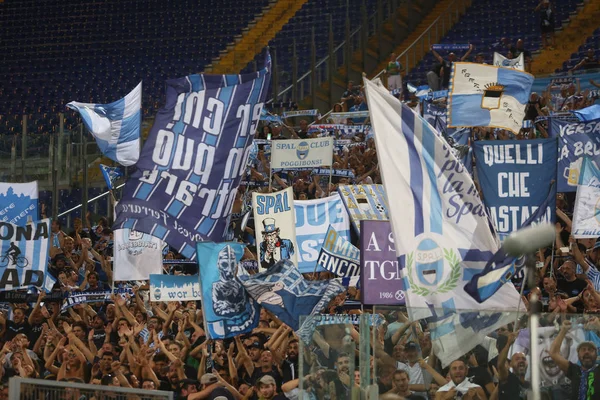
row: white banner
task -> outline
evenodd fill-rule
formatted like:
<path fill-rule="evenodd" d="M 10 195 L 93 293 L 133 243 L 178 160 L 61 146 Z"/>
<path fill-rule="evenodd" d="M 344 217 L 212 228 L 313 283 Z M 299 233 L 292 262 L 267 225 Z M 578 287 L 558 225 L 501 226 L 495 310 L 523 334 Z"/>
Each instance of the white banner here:
<path fill-rule="evenodd" d="M 500 67 L 510 68 L 522 71 L 525 71 L 524 54 L 525 53 L 521 53 L 518 57 L 513 59 L 509 59 L 500 54 L 496 52 L 494 54 L 493 65 Z"/>
<path fill-rule="evenodd" d="M 338 193 L 326 198 L 312 200 L 294 201 L 294 205 L 296 217 L 296 238 L 298 245 L 298 249 L 299 257 L 297 266 L 301 273 L 313 273 L 328 230 L 330 225 L 336 230 L 339 236 L 349 241 L 350 239 L 350 218 Z"/>
<path fill-rule="evenodd" d="M 295 218 L 295 214 L 293 196 L 293 189 L 289 186 L 288 188 L 278 192 L 270 194 L 252 193 L 252 203 L 253 207 L 257 250 L 261 268 L 266 269 L 283 259 L 288 259 L 297 265 L 297 260 Z"/>
<path fill-rule="evenodd" d="M 150 282 L 150 301 L 190 301 L 201 300 L 201 289 L 198 275 L 173 275 L 151 274 L 149 278 Z"/>
<path fill-rule="evenodd" d="M 289 169 L 313 167 L 326 166 L 331 166 L 333 157 L 333 137 L 326 137 L 324 138 L 305 139 L 283 140 L 272 141 L 271 168 L 276 169 Z"/>
<path fill-rule="evenodd" d="M 113 251 L 114 255 L 114 281 L 143 280 L 148 280 L 150 274 L 162 274 L 162 256 L 163 242 L 159 239 L 148 234 L 128 229 L 118 229 L 114 231 L 114 247 Z"/>
<path fill-rule="evenodd" d="M 579 183 L 577 190 L 573 219 L 573 235 L 575 239 L 584 238 L 595 238 L 600 237 L 600 170 L 591 159 L 583 157 Z"/>
<path fill-rule="evenodd" d="M 375 138 L 381 174 L 387 198 L 400 206 L 388 209 L 393 233 L 398 265 L 406 295 L 406 304 L 412 320 L 430 318 L 430 328 L 433 347 L 444 367 L 482 341 L 486 335 L 511 320 L 511 314 L 497 311 L 514 311 L 519 309 L 519 294 L 510 282 L 503 285 L 494 296 L 480 304 L 464 290 L 465 284 L 485 267 L 486 263 L 499 249 L 488 223 L 488 218 L 473 181 L 461 162 L 456 158 L 444 139 L 421 117 L 389 93 L 380 83 L 364 79 L 366 92 Z M 470 310 L 459 314 L 457 310 Z"/>

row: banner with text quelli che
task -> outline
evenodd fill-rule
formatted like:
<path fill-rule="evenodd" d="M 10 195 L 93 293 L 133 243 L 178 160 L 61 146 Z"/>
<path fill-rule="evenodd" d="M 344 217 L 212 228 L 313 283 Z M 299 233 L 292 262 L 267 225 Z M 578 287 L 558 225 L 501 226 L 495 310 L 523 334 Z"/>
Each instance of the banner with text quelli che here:
<path fill-rule="evenodd" d="M 165 106 L 157 113 L 155 122 L 143 147 L 139 161 L 124 188 L 122 200 L 117 207 L 114 229 L 128 228 L 150 234 L 165 241 L 185 257 L 191 259 L 196 259 L 196 241 L 223 241 L 232 207 L 240 181 L 245 171 L 255 133 L 269 85 L 270 66 L 267 62 L 266 68 L 256 73 L 241 75 L 192 75 L 167 81 Z"/>
<path fill-rule="evenodd" d="M 523 223 L 533 214 L 548 196 L 551 183 L 556 178 L 557 158 L 557 139 L 538 139 L 523 141 L 475 141 L 474 149 L 479 181 L 483 195 L 483 200 L 495 225 L 498 235 L 502 241 L 510 233 L 519 229 Z M 550 222 L 555 219 L 555 199 L 549 206 L 543 220 Z"/>

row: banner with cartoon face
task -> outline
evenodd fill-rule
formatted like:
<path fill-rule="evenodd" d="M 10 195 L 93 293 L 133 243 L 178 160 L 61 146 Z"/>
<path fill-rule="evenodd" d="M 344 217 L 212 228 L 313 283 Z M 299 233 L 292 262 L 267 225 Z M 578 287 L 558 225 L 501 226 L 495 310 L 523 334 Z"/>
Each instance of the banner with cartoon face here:
<path fill-rule="evenodd" d="M 290 187 L 281 191 L 270 194 L 252 193 L 252 201 L 254 216 L 257 252 L 260 262 L 260 268 L 266 269 L 275 264 L 280 260 L 287 259 L 297 265 L 297 249 L 293 192 L 292 188 Z"/>
<path fill-rule="evenodd" d="M 151 274 L 162 274 L 162 256 L 163 244 L 162 240 L 148 234 L 128 229 L 118 229 L 114 231 L 114 281 L 144 280 L 148 280 Z"/>

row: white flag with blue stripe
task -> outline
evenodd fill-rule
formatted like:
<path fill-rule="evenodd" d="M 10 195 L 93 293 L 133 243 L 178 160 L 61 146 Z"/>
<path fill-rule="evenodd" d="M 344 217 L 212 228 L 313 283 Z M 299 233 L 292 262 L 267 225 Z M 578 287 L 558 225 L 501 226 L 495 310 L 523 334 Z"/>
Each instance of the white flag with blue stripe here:
<path fill-rule="evenodd" d="M 25 226 L 19 226 L 5 222 L 0 222 L 0 270 L 2 274 L 0 280 L 0 291 L 34 287 L 43 290 L 50 291 L 56 280 L 47 271 L 50 243 L 50 219 L 45 219 L 30 223 Z"/>
<path fill-rule="evenodd" d="M 471 63 L 453 62 L 447 106 L 448 115 L 447 117 L 448 127 L 471 127 L 476 126 L 502 128 L 516 133 L 520 131 L 525 114 L 525 108 L 528 102 L 534 78 L 531 74 L 514 69 Z"/>
<path fill-rule="evenodd" d="M 141 107 L 142 83 L 141 81 L 132 91 L 123 98 L 110 104 L 104 104 L 82 103 L 74 101 L 67 104 L 68 107 L 79 112 L 85 125 L 96 140 L 100 149 L 105 156 L 125 166 L 133 165 L 139 160 L 140 149 Z"/>
<path fill-rule="evenodd" d="M 406 303 L 412 320 L 427 318 L 430 323 L 433 345 L 443 364 L 448 364 L 481 342 L 487 333 L 510 321 L 509 314 L 501 311 L 517 311 L 519 304 L 519 294 L 511 283 L 500 288 L 497 295 L 480 304 L 464 291 L 464 287 L 473 275 L 481 271 L 490 257 L 499 249 L 489 225 L 489 219 L 471 177 L 449 146 L 430 124 L 412 110 L 390 94 L 381 84 L 364 79 L 371 120 L 373 125 L 381 175 L 389 205 L 388 211 L 394 235 L 400 271 L 404 285 L 397 288 L 406 290 Z"/>

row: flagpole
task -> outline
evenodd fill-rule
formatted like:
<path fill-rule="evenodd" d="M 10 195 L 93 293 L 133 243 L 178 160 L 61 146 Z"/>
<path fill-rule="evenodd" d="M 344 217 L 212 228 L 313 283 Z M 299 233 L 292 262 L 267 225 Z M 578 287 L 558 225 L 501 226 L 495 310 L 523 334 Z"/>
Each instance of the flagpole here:
<path fill-rule="evenodd" d="M 332 177 L 333 165 L 331 165 L 330 168 L 329 180 L 328 187 L 327 196 L 331 195 L 330 194 L 331 187 L 332 183 Z"/>
<path fill-rule="evenodd" d="M 269 188 L 268 192 L 271 193 L 272 187 L 272 167 L 270 162 L 269 165 Z"/>

